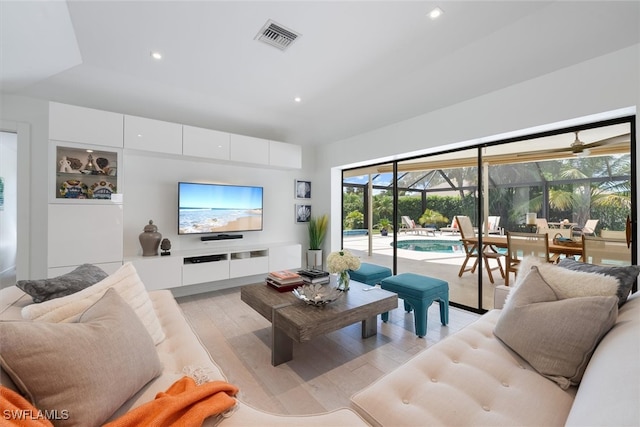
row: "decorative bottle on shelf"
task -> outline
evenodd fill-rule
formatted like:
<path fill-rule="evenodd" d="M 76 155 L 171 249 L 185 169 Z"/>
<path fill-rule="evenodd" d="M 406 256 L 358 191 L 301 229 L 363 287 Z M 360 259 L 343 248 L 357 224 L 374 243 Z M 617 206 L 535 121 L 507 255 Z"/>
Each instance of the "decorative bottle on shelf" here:
<path fill-rule="evenodd" d="M 157 226 L 154 225 L 152 220 L 149 220 L 149 224 L 144 227 L 144 231 L 139 235 L 139 240 L 143 250 L 143 256 L 157 256 L 162 236 L 157 230 Z"/>

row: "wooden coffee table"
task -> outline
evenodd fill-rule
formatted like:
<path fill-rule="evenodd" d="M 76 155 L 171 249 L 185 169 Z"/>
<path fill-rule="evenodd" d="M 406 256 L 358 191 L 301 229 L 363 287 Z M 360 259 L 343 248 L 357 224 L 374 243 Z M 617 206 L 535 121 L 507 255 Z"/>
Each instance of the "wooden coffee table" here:
<path fill-rule="evenodd" d="M 322 307 L 311 306 L 298 299 L 290 292 L 280 293 L 265 284 L 248 285 L 241 288 L 241 299 L 272 323 L 272 365 L 275 366 L 293 359 L 293 341 L 303 342 L 358 322 L 362 322 L 362 338 L 366 338 L 377 334 L 377 315 L 398 308 L 397 294 L 350 280 L 350 289 L 339 300 Z"/>

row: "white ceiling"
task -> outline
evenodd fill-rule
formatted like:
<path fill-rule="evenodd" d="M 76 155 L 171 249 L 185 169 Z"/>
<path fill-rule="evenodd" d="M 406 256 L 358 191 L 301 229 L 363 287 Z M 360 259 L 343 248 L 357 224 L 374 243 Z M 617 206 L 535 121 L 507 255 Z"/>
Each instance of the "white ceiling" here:
<path fill-rule="evenodd" d="M 640 42 L 640 2 L 636 1 L 271 1 L 1 1 L 0 83 L 4 92 L 301 144 L 332 142 L 476 97 Z M 285 53 L 253 39 L 269 18 L 301 35 Z M 434 22 L 425 16 L 435 5 L 444 9 L 444 15 Z M 165 59 L 156 62 L 149 57 L 152 50 L 162 51 Z M 292 101 L 297 95 L 303 99 L 299 104 Z"/>

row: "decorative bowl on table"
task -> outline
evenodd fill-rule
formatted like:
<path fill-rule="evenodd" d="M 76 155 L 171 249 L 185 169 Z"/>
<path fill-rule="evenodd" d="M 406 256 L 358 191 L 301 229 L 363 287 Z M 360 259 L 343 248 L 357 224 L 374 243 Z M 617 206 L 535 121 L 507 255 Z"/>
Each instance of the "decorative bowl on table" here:
<path fill-rule="evenodd" d="M 559 233 L 557 233 L 553 238 L 553 243 L 556 245 L 575 247 L 581 247 L 583 242 L 574 240 L 572 238 L 563 236 Z"/>
<path fill-rule="evenodd" d="M 335 301 L 341 297 L 344 293 L 338 289 L 329 285 L 313 284 L 309 284 L 296 288 L 292 292 L 295 296 L 307 304 L 315 306 L 323 306 Z"/>

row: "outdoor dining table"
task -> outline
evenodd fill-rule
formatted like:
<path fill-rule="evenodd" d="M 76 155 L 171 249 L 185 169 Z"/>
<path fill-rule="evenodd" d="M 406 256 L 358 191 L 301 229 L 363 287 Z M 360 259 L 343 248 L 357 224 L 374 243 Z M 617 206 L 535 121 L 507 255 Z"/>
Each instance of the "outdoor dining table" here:
<path fill-rule="evenodd" d="M 582 245 L 566 245 L 553 243 L 553 239 L 549 239 L 549 254 L 560 254 L 571 257 L 576 256 L 582 256 Z M 493 235 L 491 236 L 482 236 L 482 241 L 483 251 L 489 248 L 508 248 L 507 240 L 507 236 L 497 236 Z M 474 244 L 478 244 L 480 240 L 478 236 L 464 239 L 468 242 Z"/>

